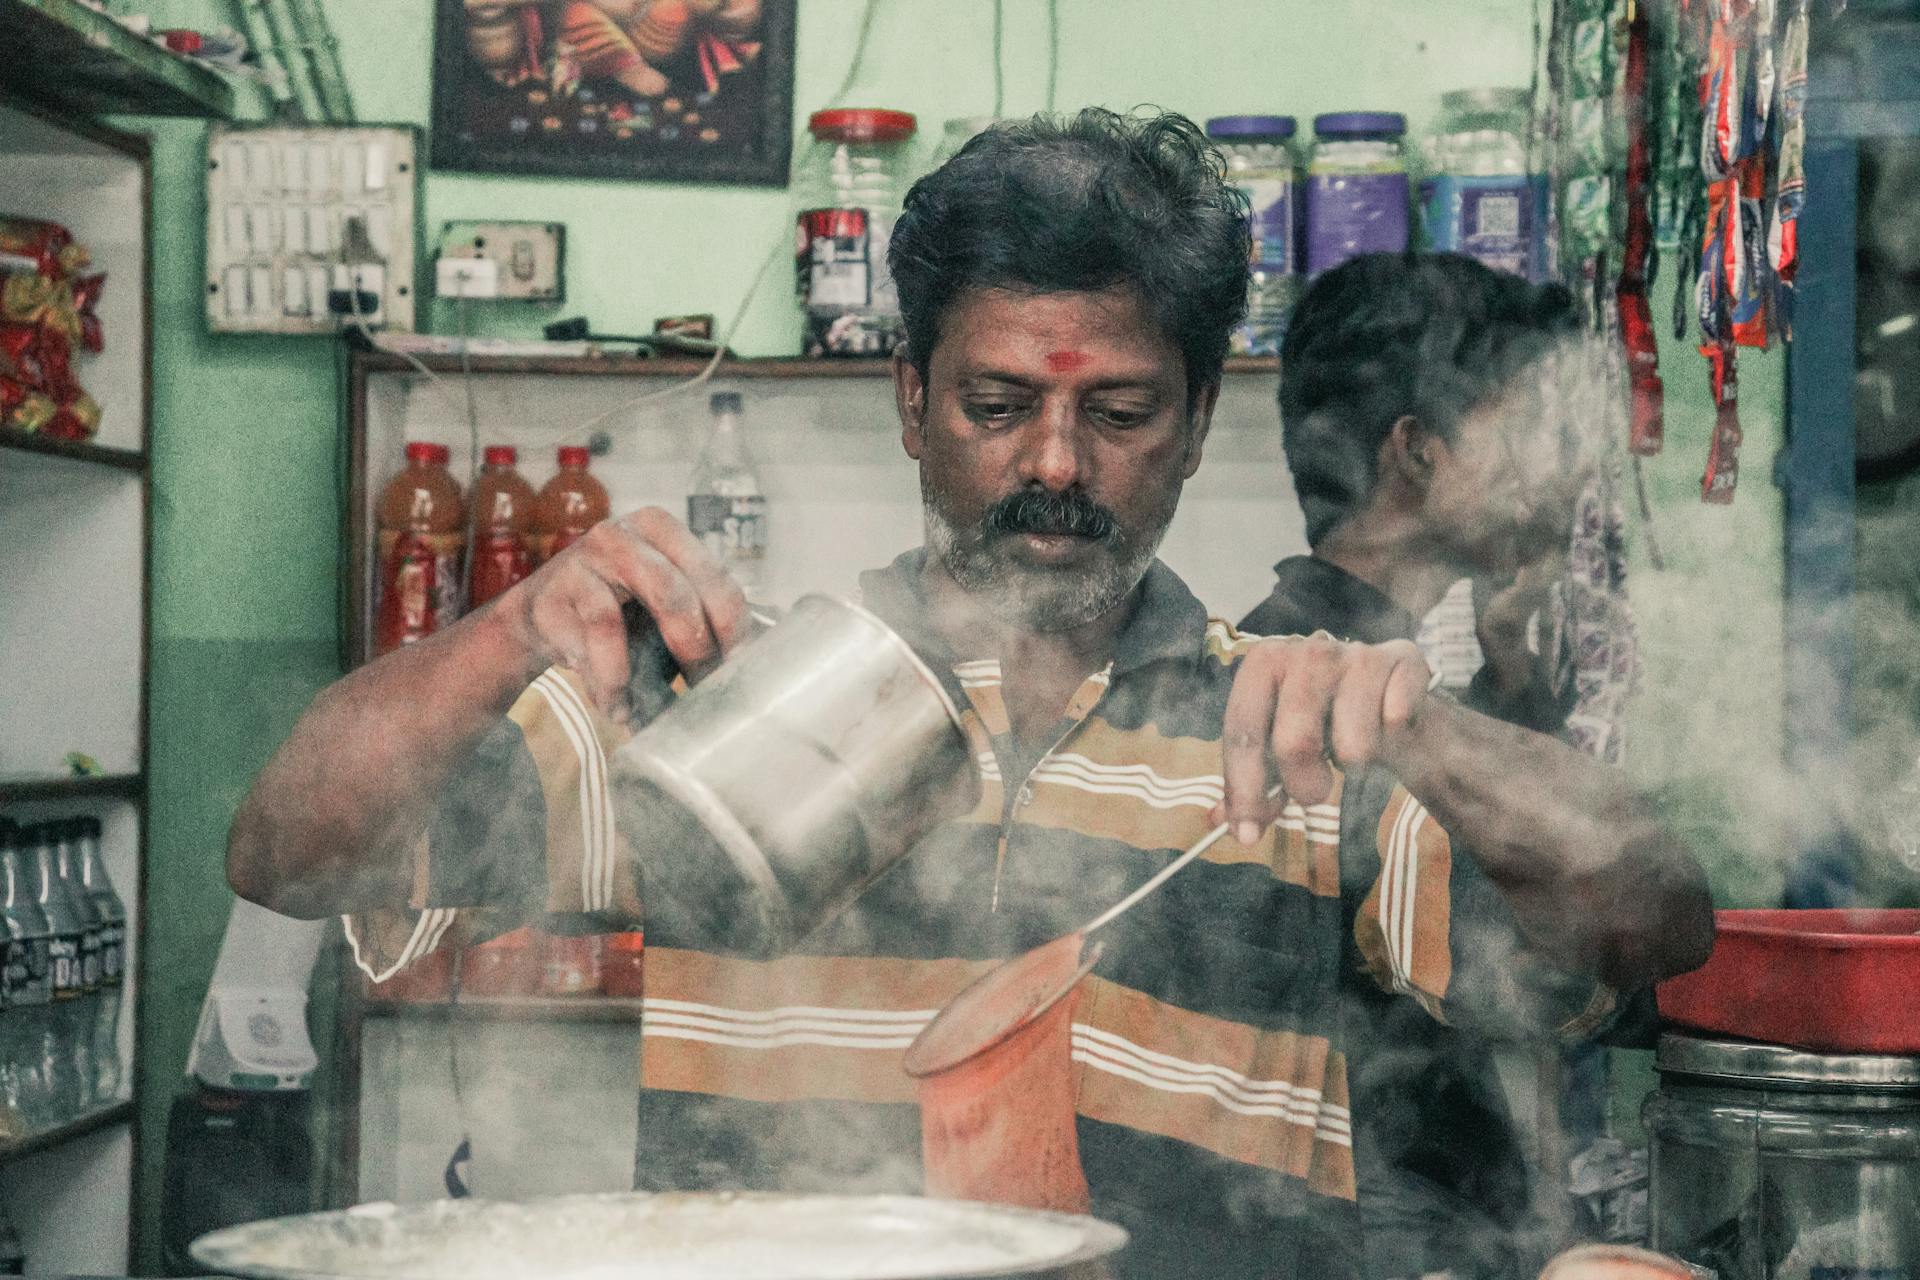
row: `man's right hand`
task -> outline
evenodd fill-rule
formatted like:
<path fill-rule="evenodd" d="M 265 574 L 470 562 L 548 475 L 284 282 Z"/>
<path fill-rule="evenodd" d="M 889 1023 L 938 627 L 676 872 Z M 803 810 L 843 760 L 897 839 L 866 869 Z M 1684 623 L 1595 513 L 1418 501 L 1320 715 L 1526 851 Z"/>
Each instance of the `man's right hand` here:
<path fill-rule="evenodd" d="M 687 528 L 664 509 L 650 507 L 598 525 L 488 607 L 494 623 L 507 629 L 526 660 L 528 681 L 550 665 L 562 665 L 581 675 L 598 707 L 616 721 L 628 720 L 627 691 L 630 675 L 629 637 L 622 613 L 623 603 L 635 600 L 652 619 L 672 656 L 692 680 L 706 673 L 752 632 L 743 590 Z"/>

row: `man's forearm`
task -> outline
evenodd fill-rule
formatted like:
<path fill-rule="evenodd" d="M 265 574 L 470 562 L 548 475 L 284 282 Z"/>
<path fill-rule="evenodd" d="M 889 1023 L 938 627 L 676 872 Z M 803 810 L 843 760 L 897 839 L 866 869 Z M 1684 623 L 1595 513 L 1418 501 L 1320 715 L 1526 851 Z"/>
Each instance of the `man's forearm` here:
<path fill-rule="evenodd" d="M 1695 967 L 1704 960 L 1713 938 L 1711 902 L 1703 875 L 1690 855 L 1618 773 L 1554 739 L 1500 722 L 1438 698 L 1426 700 L 1413 724 L 1388 739 L 1384 761 L 1450 834 L 1463 844 L 1510 901 L 1529 940 L 1544 956 L 1568 968 L 1594 972 L 1615 988 L 1628 989 Z"/>
<path fill-rule="evenodd" d="M 262 772 L 235 817 L 228 845 L 228 875 L 236 892 L 284 914 L 313 917 L 403 900 L 411 872 L 409 854 L 446 783 L 534 676 L 527 648 L 507 631 L 507 619 L 486 609 L 438 635 L 367 664 L 321 693 Z"/>

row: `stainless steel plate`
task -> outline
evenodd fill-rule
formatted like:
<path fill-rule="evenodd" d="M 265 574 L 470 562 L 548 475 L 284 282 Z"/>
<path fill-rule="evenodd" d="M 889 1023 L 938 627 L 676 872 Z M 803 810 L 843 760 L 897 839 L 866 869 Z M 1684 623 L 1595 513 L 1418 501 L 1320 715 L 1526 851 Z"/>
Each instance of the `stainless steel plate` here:
<path fill-rule="evenodd" d="M 925 1280 L 1016 1275 L 1049 1271 L 1109 1255 L 1127 1242 L 1123 1229 L 1091 1217 L 909 1196 L 843 1196 L 742 1193 L 570 1195 L 521 1203 L 466 1200 L 399 1206 L 385 1203 L 248 1224 L 210 1233 L 193 1244 L 192 1256 L 211 1271 L 266 1280 Z"/>

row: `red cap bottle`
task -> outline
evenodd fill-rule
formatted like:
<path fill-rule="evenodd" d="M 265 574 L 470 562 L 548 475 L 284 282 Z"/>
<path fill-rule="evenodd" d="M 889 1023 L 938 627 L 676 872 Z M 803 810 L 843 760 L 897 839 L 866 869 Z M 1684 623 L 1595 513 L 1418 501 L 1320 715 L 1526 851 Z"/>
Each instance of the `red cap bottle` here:
<path fill-rule="evenodd" d="M 414 440 L 405 446 L 408 465 L 385 487 L 376 513 L 378 558 L 373 646 L 376 655 L 391 651 L 451 624 L 456 615 L 466 510 L 458 484 L 446 468 L 450 453 L 446 445 Z"/>
<path fill-rule="evenodd" d="M 535 497 L 533 490 L 515 468 L 518 453 L 512 446 L 490 445 L 483 450 L 484 464 L 474 490 L 474 528 L 468 596 L 468 611 L 479 608 L 529 575 L 533 567 L 529 534 Z"/>
<path fill-rule="evenodd" d="M 559 471 L 542 487 L 535 506 L 533 536 L 536 551 L 542 563 L 585 534 L 587 530 L 610 516 L 610 500 L 604 487 L 589 472 L 590 450 L 580 446 L 561 446 L 558 451 Z"/>

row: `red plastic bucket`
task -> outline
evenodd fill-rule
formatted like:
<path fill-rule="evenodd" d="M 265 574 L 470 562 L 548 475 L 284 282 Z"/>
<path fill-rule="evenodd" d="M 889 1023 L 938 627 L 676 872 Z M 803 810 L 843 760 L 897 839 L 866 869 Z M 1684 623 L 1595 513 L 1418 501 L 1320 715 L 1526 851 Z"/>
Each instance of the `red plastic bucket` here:
<path fill-rule="evenodd" d="M 1656 993 L 1660 1012 L 1665 1019 L 1699 1030 L 1819 1051 L 1847 1053 L 1920 1054 L 1920 909 L 1894 910 L 1727 910 L 1716 912 L 1717 939 L 1707 963 L 1699 969 L 1660 984 Z"/>

